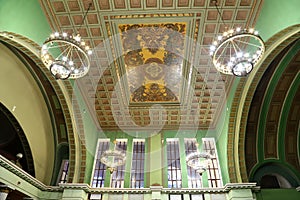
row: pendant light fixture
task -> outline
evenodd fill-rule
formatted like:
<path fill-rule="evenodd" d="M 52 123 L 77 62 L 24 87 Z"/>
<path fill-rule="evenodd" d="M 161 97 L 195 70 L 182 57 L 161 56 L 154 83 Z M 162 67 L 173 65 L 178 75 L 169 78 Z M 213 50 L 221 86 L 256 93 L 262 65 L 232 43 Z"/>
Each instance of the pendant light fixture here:
<path fill-rule="evenodd" d="M 234 75 L 240 77 L 247 76 L 258 63 L 261 60 L 265 50 L 265 46 L 262 39 L 254 28 L 245 28 L 238 27 L 234 28 L 228 29 L 221 34 L 217 36 L 210 47 L 210 55 L 212 56 L 213 64 L 218 71 L 225 74 Z M 217 0 L 210 1 L 214 4 L 223 23 L 225 25 L 223 20 L 222 15 L 219 9 Z"/>
<path fill-rule="evenodd" d="M 46 39 L 42 46 L 40 57 L 43 62 L 49 69 L 51 73 L 56 79 L 60 79 L 62 80 L 70 78 L 70 79 L 74 79 L 82 77 L 88 73 L 90 66 L 90 59 L 89 57 L 92 53 L 92 51 L 88 45 L 82 39 L 79 33 L 70 35 L 65 32 L 56 32 L 51 34 L 49 38 Z M 82 25 L 92 4 L 90 2 L 88 9 L 84 15 L 80 28 Z"/>

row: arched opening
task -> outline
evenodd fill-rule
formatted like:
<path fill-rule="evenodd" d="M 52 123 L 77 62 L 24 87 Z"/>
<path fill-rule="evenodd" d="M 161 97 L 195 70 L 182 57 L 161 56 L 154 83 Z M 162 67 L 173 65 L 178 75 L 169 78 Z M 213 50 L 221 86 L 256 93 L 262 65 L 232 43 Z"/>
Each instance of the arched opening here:
<path fill-rule="evenodd" d="M 0 102 L 0 122 L 1 120 L 0 127 L 0 154 L 17 165 L 19 167 L 33 176 L 35 176 L 34 164 L 30 147 L 25 134 L 22 128 L 12 113 Z"/>
<path fill-rule="evenodd" d="M 288 168 L 288 166 L 286 166 L 280 163 L 274 162 L 269 162 L 260 167 L 253 173 L 253 177 L 250 177 L 250 182 L 257 182 L 257 186 L 258 185 L 262 188 L 291 188 L 296 187 L 299 185 L 299 181 L 293 171 Z"/>

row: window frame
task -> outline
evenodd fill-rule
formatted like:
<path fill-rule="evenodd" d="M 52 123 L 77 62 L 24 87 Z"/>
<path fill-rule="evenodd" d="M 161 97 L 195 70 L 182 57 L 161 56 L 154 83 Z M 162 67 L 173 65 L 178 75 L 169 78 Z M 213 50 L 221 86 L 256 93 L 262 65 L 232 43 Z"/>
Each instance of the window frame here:
<path fill-rule="evenodd" d="M 63 159 L 61 163 L 61 165 L 58 178 L 57 179 L 57 185 L 61 183 L 67 183 L 68 179 L 69 165 L 69 160 L 67 159 Z M 67 170 L 64 170 L 64 166 L 66 162 L 68 166 L 67 165 Z M 66 178 L 62 179 L 63 175 L 63 174 L 65 171 L 66 173 L 64 177 Z"/>
<path fill-rule="evenodd" d="M 102 151 L 102 152 L 110 149 L 110 139 L 100 138 L 99 140 L 98 138 L 96 149 L 94 160 L 93 167 L 92 171 L 91 182 L 90 184 L 92 188 L 101 188 L 105 187 L 106 175 L 107 167 L 105 166 L 105 168 L 101 168 L 102 171 L 103 169 L 103 173 L 104 175 L 102 181 L 100 181 L 101 183 L 100 182 L 100 187 L 94 187 L 93 185 L 95 173 L 97 161 L 98 159 L 100 164 L 101 163 L 101 165 L 105 165 L 99 161 L 101 160 L 100 159 L 101 155 L 99 155 L 99 151 L 97 150 L 99 150 L 100 142 L 108 142 L 108 147 L 107 149 Z"/>
<path fill-rule="evenodd" d="M 110 179 L 110 187 L 113 188 L 124 188 L 125 179 L 126 163 L 129 161 L 125 161 L 127 162 L 123 165 L 117 167 L 115 171 L 111 174 Z M 125 151 L 123 148 L 123 150 L 126 157 L 128 145 L 128 140 L 126 139 L 116 139 L 116 144 L 115 142 L 114 149 L 116 150 L 118 141 L 119 142 L 125 142 L 126 146 L 126 147 Z M 118 177 L 118 175 L 119 171 L 121 171 L 121 179 L 114 177 Z M 115 178 L 115 180 L 117 181 L 113 182 Z M 117 149 L 120 150 L 120 149 L 121 148 Z M 116 186 L 118 187 L 115 187 Z"/>
<path fill-rule="evenodd" d="M 203 186 L 203 180 L 197 172 L 191 167 L 186 164 L 187 172 L 187 176 L 188 188 L 202 188 Z M 198 148 L 197 144 L 199 145 L 196 138 L 184 138 L 184 140 L 185 156 L 186 156 L 191 153 L 198 152 L 199 152 L 199 148 Z M 187 149 L 186 142 L 187 144 L 187 141 L 195 142 L 195 144 L 194 144 L 196 149 L 192 151 Z M 190 173 L 195 175 L 195 177 L 190 177 Z"/>
<path fill-rule="evenodd" d="M 207 172 L 207 179 L 209 187 L 214 188 L 223 186 L 221 170 L 220 166 L 219 161 L 216 143 L 214 138 L 202 138 L 202 147 L 203 151 L 208 153 L 211 155 L 211 159 Z M 211 142 L 213 148 L 206 148 L 205 142 Z M 213 150 L 214 151 L 214 155 L 210 152 Z M 212 172 L 214 175 L 212 176 Z M 210 178 L 213 177 L 215 177 L 215 178 Z M 216 177 L 220 177 L 218 178 L 217 179 Z"/>
<path fill-rule="evenodd" d="M 145 139 L 133 139 L 132 142 L 132 155 L 131 159 L 130 176 L 130 188 L 139 188 L 144 188 L 144 184 L 145 168 L 145 149 L 146 151 L 145 144 Z M 142 175 L 140 175 L 140 180 L 137 181 L 139 182 L 138 187 L 136 187 L 136 185 L 135 183 L 135 187 L 133 187 L 133 183 L 132 179 L 133 173 L 132 171 L 133 167 L 133 161 L 136 160 L 134 161 L 141 160 L 142 160 L 142 164 L 140 164 L 141 169 L 137 169 L 141 172 L 140 173 L 142 172 Z M 143 159 L 134 159 L 134 155 L 134 150 L 135 142 L 142 142 L 143 144 L 143 151 L 141 155 L 142 155 L 141 158 Z M 142 186 L 141 184 L 142 181 Z"/>
<path fill-rule="evenodd" d="M 183 184 L 182 175 L 182 169 L 180 159 L 180 140 L 177 138 L 167 138 L 166 141 L 166 154 L 167 168 L 167 184 L 168 188 L 177 188 L 182 188 L 182 182 Z M 169 142 L 175 142 L 177 143 L 175 149 L 176 153 L 175 154 L 170 160 L 169 158 L 169 152 L 174 152 L 172 151 L 168 151 L 168 148 Z M 171 170 L 169 167 L 169 160 L 171 163 Z M 173 157 L 177 158 L 174 161 Z M 176 179 L 173 179 L 174 174 Z M 175 166 L 173 166 L 173 164 L 175 161 Z M 171 183 L 171 187 L 170 186 L 170 181 Z M 170 176 L 171 174 L 171 178 L 170 180 Z M 172 168 L 175 167 L 174 169 Z M 179 177 L 181 178 L 176 178 Z M 178 154 L 177 152 L 178 150 Z M 171 155 L 173 155 L 172 153 Z M 177 163 L 178 162 L 180 163 Z"/>

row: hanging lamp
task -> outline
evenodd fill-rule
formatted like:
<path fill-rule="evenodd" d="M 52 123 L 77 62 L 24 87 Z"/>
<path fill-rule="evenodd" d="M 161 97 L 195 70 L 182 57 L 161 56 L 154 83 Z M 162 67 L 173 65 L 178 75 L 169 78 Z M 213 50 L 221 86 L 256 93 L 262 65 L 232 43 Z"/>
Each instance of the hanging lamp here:
<path fill-rule="evenodd" d="M 236 27 L 225 31 L 217 36 L 210 47 L 210 54 L 212 57 L 213 64 L 218 71 L 225 74 L 234 75 L 238 77 L 246 76 L 249 74 L 262 58 L 265 50 L 265 46 L 263 41 L 258 32 L 252 28 L 246 28 Z M 218 4 L 216 0 L 210 1 L 214 4 L 223 23 L 225 25 L 221 14 L 217 4 Z"/>
<path fill-rule="evenodd" d="M 92 50 L 90 48 L 81 37 L 79 33 L 75 34 L 69 34 L 65 32 L 53 32 L 45 41 L 42 46 L 41 52 L 40 56 L 42 61 L 49 69 L 52 75 L 57 79 L 65 80 L 69 78 L 74 79 L 82 77 L 88 73 L 90 66 L 90 55 L 92 54 Z M 89 10 L 92 4 L 90 3 L 88 8 L 83 18 L 81 25 L 83 24 Z"/>

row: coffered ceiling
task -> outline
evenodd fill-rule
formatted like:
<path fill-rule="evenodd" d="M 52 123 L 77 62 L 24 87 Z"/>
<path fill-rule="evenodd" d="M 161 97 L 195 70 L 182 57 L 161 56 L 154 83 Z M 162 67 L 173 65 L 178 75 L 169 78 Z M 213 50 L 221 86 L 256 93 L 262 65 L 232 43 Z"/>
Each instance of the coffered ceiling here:
<path fill-rule="evenodd" d="M 213 66 L 209 54 L 209 47 L 215 37 L 227 28 L 236 27 L 254 26 L 261 7 L 262 0 L 219 0 L 218 5 L 222 18 L 220 16 L 213 2 L 209 0 L 112 0 L 40 0 L 41 5 L 54 31 L 62 31 L 70 33 L 79 33 L 92 48 L 91 67 L 89 73 L 84 77 L 75 81 L 79 88 L 98 128 L 105 130 L 125 129 L 129 130 L 158 129 L 191 128 L 208 129 L 215 128 L 220 118 L 222 112 L 226 112 L 226 100 L 234 77 L 220 74 Z M 83 18 L 91 2 L 91 7 L 84 21 Z"/>

